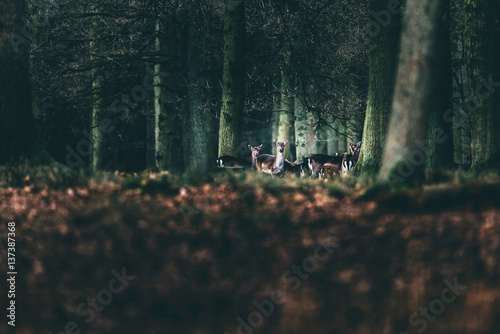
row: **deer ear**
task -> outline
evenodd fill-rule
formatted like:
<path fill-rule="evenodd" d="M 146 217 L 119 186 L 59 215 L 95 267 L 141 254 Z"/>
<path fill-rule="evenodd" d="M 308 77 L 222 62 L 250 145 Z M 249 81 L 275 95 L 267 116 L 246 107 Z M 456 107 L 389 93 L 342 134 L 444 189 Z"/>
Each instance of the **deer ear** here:
<path fill-rule="evenodd" d="M 284 143 L 285 146 L 288 142 L 288 141 L 287 139 Z"/>
<path fill-rule="evenodd" d="M 276 145 L 277 143 L 276 139 L 275 141 L 272 142 Z"/>
<path fill-rule="evenodd" d="M 259 149 L 261 149 L 262 148 L 262 144 L 257 147 Z"/>
<path fill-rule="evenodd" d="M 250 145 L 248 145 L 248 147 L 251 151 L 252 150 L 252 146 Z"/>

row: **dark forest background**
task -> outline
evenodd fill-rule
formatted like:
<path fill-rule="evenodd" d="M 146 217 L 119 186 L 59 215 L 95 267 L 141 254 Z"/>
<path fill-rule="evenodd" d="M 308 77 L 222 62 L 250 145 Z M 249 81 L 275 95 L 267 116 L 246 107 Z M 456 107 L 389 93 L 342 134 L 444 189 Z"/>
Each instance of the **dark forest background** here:
<path fill-rule="evenodd" d="M 157 333 L 230 334 L 349 334 L 384 333 L 497 334 L 500 328 L 500 42 L 500 0 L 177 0 L 0 0 L 0 283 L 0 300 L 16 300 L 15 324 L 0 321 L 0 333 L 47 334 Z M 230 162 L 250 157 L 249 147 L 263 145 L 261 152 L 279 156 L 257 158 L 256 169 L 287 176 L 310 164 L 331 179 L 260 176 L 249 169 L 216 166 L 216 159 L 227 155 Z M 285 164 L 273 141 L 277 140 L 285 158 L 300 165 Z M 127 273 L 129 280 L 120 279 L 123 289 L 116 289 L 119 273 Z M 7 283 L 15 275 L 15 297 L 9 296 L 14 285 Z M 352 170 L 339 171 L 348 158 Z"/>
<path fill-rule="evenodd" d="M 31 44 L 30 67 L 33 79 L 35 113 L 43 141 L 52 157 L 65 164 L 67 156 L 75 152 L 82 158 L 82 166 L 92 165 L 92 154 L 84 156 L 86 146 L 79 151 L 78 143 L 87 138 L 84 133 L 92 133 L 93 115 L 109 119 L 114 130 L 103 135 L 103 142 L 97 163 L 101 169 L 135 171 L 155 166 L 155 108 L 168 115 L 172 139 L 171 154 L 175 162 L 169 167 L 181 170 L 195 164 L 192 159 L 207 160 L 215 166 L 221 99 L 221 87 L 223 67 L 223 1 L 97 1 L 84 4 L 78 1 L 30 1 L 27 31 Z M 264 151 L 270 152 L 279 131 L 288 131 L 291 140 L 294 135 L 293 123 L 282 122 L 281 126 L 290 128 L 278 130 L 280 114 L 294 115 L 294 108 L 303 108 L 309 112 L 308 125 L 316 141 L 309 143 L 310 150 L 327 153 L 329 144 L 334 147 L 340 142 L 340 150 L 346 151 L 346 134 L 354 141 L 361 137 L 367 91 L 367 51 L 363 41 L 364 28 L 367 22 L 366 2 L 331 1 L 291 2 L 265 1 L 246 3 L 245 93 L 240 154 L 247 157 L 251 153 L 245 146 L 264 144 Z M 293 101 L 286 111 L 282 108 L 285 98 Z M 191 115 L 202 115 L 201 123 L 194 122 Z M 295 152 L 292 148 L 289 160 L 295 160 Z M 338 139 L 335 130 L 342 134 Z M 332 131 L 326 124 L 334 126 Z"/>
<path fill-rule="evenodd" d="M 156 166 L 173 171 L 213 168 L 218 154 L 218 139 L 223 96 L 224 34 L 225 4 L 221 1 L 97 1 L 86 2 L 64 0 L 58 1 L 28 1 L 25 28 L 11 40 L 16 48 L 29 48 L 29 62 L 33 91 L 33 108 L 41 141 L 54 159 L 71 167 L 91 167 L 109 170 L 137 171 Z M 291 140 L 284 157 L 292 161 L 314 153 L 334 154 L 347 151 L 347 143 L 362 140 L 364 127 L 369 129 L 364 146 L 381 161 L 381 152 L 370 141 L 384 140 L 388 125 L 388 117 L 381 123 L 370 118 L 365 124 L 366 109 L 390 109 L 392 90 L 396 70 L 403 13 L 398 1 L 291 1 L 237 1 L 236 6 L 244 5 L 244 46 L 239 66 L 243 66 L 244 89 L 238 154 L 245 157 L 251 155 L 246 145 L 264 145 L 262 152 L 272 153 L 272 140 Z M 440 78 L 441 114 L 451 108 L 454 112 L 447 115 L 453 126 L 446 148 L 447 164 L 470 164 L 472 159 L 470 101 L 476 97 L 468 79 L 479 74 L 490 80 L 493 73 L 474 73 L 475 62 L 468 60 L 467 48 L 474 48 L 479 40 L 468 34 L 469 17 L 476 7 L 467 1 L 444 1 L 446 7 L 441 18 L 444 31 L 435 53 L 441 54 Z M 97 130 L 102 121 L 107 131 Z M 396 14 L 387 12 L 393 4 Z M 87 145 L 92 135 L 94 145 Z"/>

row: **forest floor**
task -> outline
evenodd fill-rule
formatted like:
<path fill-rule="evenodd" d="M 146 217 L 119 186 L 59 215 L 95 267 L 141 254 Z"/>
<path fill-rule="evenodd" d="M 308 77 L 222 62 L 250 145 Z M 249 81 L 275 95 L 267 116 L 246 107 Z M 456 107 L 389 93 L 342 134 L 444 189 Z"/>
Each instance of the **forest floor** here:
<path fill-rule="evenodd" d="M 137 332 L 162 333 L 163 328 L 173 328 L 172 333 L 217 333 L 237 331 L 237 316 L 251 312 L 252 299 L 258 300 L 270 286 L 284 286 L 279 278 L 290 264 L 297 263 L 313 251 L 316 241 L 332 236 L 342 245 L 335 265 L 322 270 L 299 295 L 287 295 L 295 304 L 286 304 L 274 320 L 271 316 L 266 324 L 271 333 L 291 333 L 301 329 L 312 332 L 355 333 L 374 326 L 386 326 L 386 331 L 406 328 L 408 315 L 440 289 L 439 282 L 453 274 L 481 287 L 483 295 L 491 282 L 498 283 L 500 250 L 500 177 L 471 178 L 459 173 L 447 183 L 427 185 L 420 189 L 385 193 L 370 199 L 361 199 L 369 186 L 349 177 L 336 180 L 307 180 L 291 178 L 266 178 L 251 174 L 218 173 L 206 178 L 159 173 L 127 174 L 101 172 L 94 174 L 84 171 L 63 172 L 46 167 L 6 169 L 0 171 L 0 222 L 15 221 L 20 271 L 25 273 L 18 298 L 31 301 L 24 311 L 24 333 L 60 332 L 69 318 L 86 327 L 88 333 L 129 333 Z M 138 282 L 98 319 L 88 326 L 75 315 L 75 307 L 88 295 L 94 295 L 107 281 L 110 269 L 122 266 L 135 273 Z M 486 323 L 497 316 L 494 305 L 500 301 L 499 289 L 489 293 L 499 297 L 484 302 L 481 320 L 463 319 L 463 313 L 472 312 L 479 295 L 470 292 L 460 311 L 452 312 L 441 325 L 455 333 L 466 327 L 475 333 L 487 332 L 500 323 Z M 325 279 L 337 290 L 344 283 L 351 296 L 331 295 L 325 291 Z M 401 292 L 417 284 L 414 277 L 427 272 L 418 283 L 428 287 L 401 297 Z M 318 310 L 331 309 L 342 321 Z M 404 306 L 387 301 L 407 298 Z M 146 332 L 142 326 L 146 320 L 152 327 Z M 422 271 L 422 260 L 431 268 Z M 378 312 L 390 317 L 382 321 Z M 1 248 L 0 255 L 4 259 L 6 250 Z M 360 331 L 346 330 L 357 325 Z M 124 306 L 127 311 L 127 320 L 123 319 Z M 368 299 L 359 305 L 367 293 Z"/>
<path fill-rule="evenodd" d="M 374 219 L 385 214 L 394 213 L 405 213 L 409 215 L 436 214 L 446 211 L 472 212 L 488 208 L 497 208 L 500 201 L 500 177 L 494 174 L 479 178 L 468 177 L 466 173 L 458 172 L 450 176 L 447 183 L 425 185 L 419 189 L 389 191 L 367 197 L 372 184 L 357 181 L 354 177 L 339 177 L 333 180 L 301 179 L 293 177 L 273 178 L 250 173 L 216 172 L 207 177 L 192 175 L 171 175 L 167 172 L 159 173 L 121 173 L 99 172 L 95 174 L 85 170 L 67 171 L 47 167 L 35 168 L 0 169 L 0 214 L 23 220 L 44 219 L 44 215 L 62 222 L 78 217 L 80 210 L 83 215 L 104 209 L 117 210 L 132 203 L 139 208 L 135 216 L 147 221 L 163 209 L 168 209 L 169 215 L 173 220 L 186 223 L 198 222 L 197 216 L 228 215 L 235 212 L 239 217 L 244 216 L 250 221 L 264 212 L 276 217 L 287 213 L 293 221 L 308 223 L 318 218 L 368 216 Z"/>

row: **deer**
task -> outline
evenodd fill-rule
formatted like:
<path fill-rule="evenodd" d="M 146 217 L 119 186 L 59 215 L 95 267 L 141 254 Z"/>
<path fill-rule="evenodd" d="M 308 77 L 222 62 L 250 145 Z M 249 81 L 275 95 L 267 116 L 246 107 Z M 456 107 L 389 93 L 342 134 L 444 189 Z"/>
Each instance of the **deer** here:
<path fill-rule="evenodd" d="M 311 176 L 318 176 L 322 166 L 327 163 L 334 165 L 340 171 L 342 162 L 344 155 L 339 155 L 333 156 L 322 154 L 314 154 L 313 156 L 307 157 L 302 160 L 306 163 L 311 174 Z"/>
<path fill-rule="evenodd" d="M 345 174 L 349 173 L 353 169 L 357 162 L 358 158 L 359 157 L 351 154 L 346 154 L 343 159 L 342 162 L 342 172 Z"/>
<path fill-rule="evenodd" d="M 299 163 L 300 169 L 300 176 L 302 177 L 306 177 L 304 176 L 309 175 L 311 174 L 311 170 L 309 167 L 308 160 L 307 162 L 306 158 L 303 158 L 300 164 Z"/>
<path fill-rule="evenodd" d="M 342 172 L 345 174 L 349 173 L 355 166 L 358 160 L 360 152 L 361 142 L 359 142 L 355 145 L 349 142 L 350 154 L 345 154 L 343 158 L 341 166 L 342 166 Z"/>
<path fill-rule="evenodd" d="M 359 157 L 361 144 L 361 141 L 355 145 L 350 142 L 349 145 L 350 150 L 350 154 L 354 156 Z"/>
<path fill-rule="evenodd" d="M 252 155 L 251 166 L 254 170 L 256 167 L 256 159 L 259 155 L 261 149 L 262 147 L 262 143 L 261 145 L 253 147 L 250 145 L 248 145 L 248 147 L 250 150 Z"/>
<path fill-rule="evenodd" d="M 218 168 L 219 167 L 243 167 L 247 168 L 251 167 L 251 163 L 245 159 L 240 158 L 229 155 L 225 155 L 220 157 L 216 160 Z"/>
<path fill-rule="evenodd" d="M 298 164 L 295 162 L 291 162 L 285 159 L 284 166 L 284 171 L 285 175 L 292 175 L 299 176 L 303 176 L 303 171 L 302 164 Z"/>
<path fill-rule="evenodd" d="M 289 140 L 282 142 L 278 142 L 277 140 L 273 142 L 277 148 L 277 156 L 266 154 L 259 155 L 256 159 L 256 167 L 258 172 L 267 174 L 272 175 L 277 175 L 283 173 L 285 166 L 283 156 L 284 149 Z"/>
<path fill-rule="evenodd" d="M 329 163 L 325 163 L 321 168 L 319 174 L 319 179 L 330 179 L 334 177 L 336 175 L 340 174 L 340 171 L 336 165 Z"/>

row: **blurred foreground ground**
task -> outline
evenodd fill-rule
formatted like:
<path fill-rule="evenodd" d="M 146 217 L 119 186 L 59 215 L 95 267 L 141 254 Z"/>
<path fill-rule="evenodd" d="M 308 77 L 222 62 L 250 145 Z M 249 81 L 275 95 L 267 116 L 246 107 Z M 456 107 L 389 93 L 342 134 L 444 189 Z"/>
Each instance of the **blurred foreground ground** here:
<path fill-rule="evenodd" d="M 17 246 L 16 333 L 194 333 L 199 334 L 248 333 L 309 333 L 313 334 L 368 333 L 500 333 L 500 183 L 435 186 L 419 191 L 388 195 L 372 200 L 358 201 L 354 199 L 361 190 L 353 186 L 316 181 L 268 180 L 233 177 L 183 185 L 168 178 L 117 178 L 112 180 L 70 181 L 58 186 L 38 184 L 33 177 L 18 180 L 16 187 L 0 189 L 1 263 L 6 259 L 6 223 L 15 220 Z M 0 298 L 6 300 L 6 271 L 4 264 L 0 277 Z M 2 320 L 0 333 L 15 333 Z"/>

